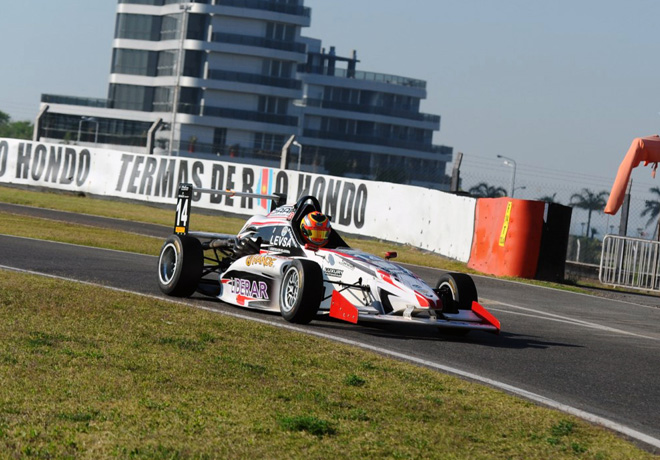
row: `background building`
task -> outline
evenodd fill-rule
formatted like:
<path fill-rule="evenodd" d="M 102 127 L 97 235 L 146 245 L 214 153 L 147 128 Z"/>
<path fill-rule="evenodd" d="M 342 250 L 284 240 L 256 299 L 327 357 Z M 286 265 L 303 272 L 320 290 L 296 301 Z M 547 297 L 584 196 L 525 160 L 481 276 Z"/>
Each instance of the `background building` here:
<path fill-rule="evenodd" d="M 426 97 L 426 84 L 423 80 L 359 71 L 357 55 L 338 57 L 332 47 L 327 54 L 320 41 L 301 36 L 301 30 L 310 25 L 311 11 L 303 5 L 303 0 L 201 0 L 183 3 L 178 0 L 118 0 L 108 99 L 94 99 L 44 94 L 34 134 L 42 140 L 97 144 L 121 150 L 212 158 L 270 166 L 279 166 L 282 146 L 294 134 L 300 147 L 292 148 L 289 167 L 314 172 L 448 188 L 445 166 L 451 160 L 452 148 L 432 144 L 433 132 L 440 129 L 440 116 L 420 113 L 420 101 Z"/>

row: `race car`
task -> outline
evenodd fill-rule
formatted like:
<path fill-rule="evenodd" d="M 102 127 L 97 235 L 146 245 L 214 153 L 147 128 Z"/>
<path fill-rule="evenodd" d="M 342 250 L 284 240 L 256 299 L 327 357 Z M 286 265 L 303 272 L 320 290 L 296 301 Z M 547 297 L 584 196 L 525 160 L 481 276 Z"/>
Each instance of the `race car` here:
<path fill-rule="evenodd" d="M 471 277 L 461 273 L 449 273 L 441 276 L 433 289 L 411 271 L 391 261 L 397 254 L 389 251 L 384 259 L 350 247 L 330 224 L 331 218 L 323 214 L 318 199 L 310 195 L 300 197 L 295 204 L 287 204 L 284 195 L 264 195 L 196 188 L 189 184 L 181 184 L 178 188 L 174 232 L 164 243 L 158 260 L 158 283 L 162 292 L 171 296 L 188 297 L 197 292 L 239 307 L 280 313 L 289 322 L 303 324 L 326 316 L 351 323 L 374 322 L 392 322 L 411 323 L 438 327 L 443 331 L 460 334 L 475 330 L 500 333 L 500 322 L 478 302 L 476 287 Z M 249 218 L 237 235 L 189 231 L 192 191 L 196 193 L 222 194 L 272 200 L 270 212 Z"/>

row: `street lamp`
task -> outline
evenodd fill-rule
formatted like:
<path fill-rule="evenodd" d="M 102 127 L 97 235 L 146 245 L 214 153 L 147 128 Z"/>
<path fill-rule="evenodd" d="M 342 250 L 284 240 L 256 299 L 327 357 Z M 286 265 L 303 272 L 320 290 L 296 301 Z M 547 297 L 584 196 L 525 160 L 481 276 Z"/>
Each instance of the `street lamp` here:
<path fill-rule="evenodd" d="M 95 123 L 95 135 L 94 144 L 98 143 L 99 122 L 98 121 L 95 117 L 92 117 L 82 116 L 79 122 L 79 126 L 78 130 L 77 141 L 79 143 L 81 139 L 81 131 L 83 122 L 86 122 Z"/>
<path fill-rule="evenodd" d="M 301 144 L 299 142 L 295 141 L 291 143 L 299 148 L 298 156 L 297 169 L 299 172 L 301 168 L 301 160 L 303 148 Z"/>
<path fill-rule="evenodd" d="M 173 152 L 174 132 L 176 122 L 178 101 L 180 89 L 180 82 L 182 70 L 182 61 L 185 36 L 187 33 L 187 15 L 193 6 L 192 2 L 187 4 L 180 4 L 179 8 L 182 12 L 177 62 L 175 75 L 176 81 L 174 88 L 172 100 L 172 113 L 170 130 L 169 153 L 171 157 Z"/>
<path fill-rule="evenodd" d="M 514 197 L 515 187 L 516 165 L 516 161 L 508 157 L 497 154 L 497 158 L 500 158 L 504 160 L 504 164 L 512 167 L 511 188 L 510 187 L 511 193 L 511 197 L 513 198 Z"/>

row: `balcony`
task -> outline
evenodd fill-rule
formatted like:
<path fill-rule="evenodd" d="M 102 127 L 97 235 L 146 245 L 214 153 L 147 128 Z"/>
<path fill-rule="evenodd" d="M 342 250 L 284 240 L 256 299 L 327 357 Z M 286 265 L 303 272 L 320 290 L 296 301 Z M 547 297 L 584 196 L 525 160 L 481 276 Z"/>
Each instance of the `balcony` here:
<path fill-rule="evenodd" d="M 262 37 L 224 33 L 212 33 L 212 42 L 257 47 L 297 53 L 306 53 L 306 45 L 302 43 L 270 39 Z"/>
<path fill-rule="evenodd" d="M 89 107 L 106 108 L 110 107 L 107 99 L 86 98 L 80 97 L 43 94 L 41 96 L 41 102 L 44 103 L 58 104 Z"/>
<path fill-rule="evenodd" d="M 204 106 L 202 114 L 204 116 L 209 116 L 258 122 L 289 126 L 298 126 L 298 118 L 293 116 L 265 113 L 254 111 L 216 107 L 208 107 Z"/>
<path fill-rule="evenodd" d="M 208 79 L 213 80 L 218 80 L 268 86 L 289 89 L 299 90 L 303 87 L 301 81 L 288 78 L 273 77 L 247 73 L 221 70 L 209 70 Z"/>
<path fill-rule="evenodd" d="M 380 145 L 404 149 L 413 151 L 434 153 L 443 155 L 447 153 L 447 147 L 435 145 L 409 140 L 387 138 L 380 136 L 368 135 L 346 134 L 346 133 L 304 129 L 303 137 L 332 140 L 365 144 Z"/>
<path fill-rule="evenodd" d="M 306 7 L 276 3 L 272 1 L 264 0 L 192 0 L 193 3 L 233 7 L 255 9 L 304 17 L 311 18 L 311 9 Z M 158 6 L 180 3 L 180 0 L 119 0 L 119 3 L 126 4 L 134 4 Z"/>
<path fill-rule="evenodd" d="M 227 6 L 241 8 L 246 8 L 262 10 L 305 17 L 311 17 L 311 8 L 294 5 L 290 5 L 264 0 L 213 0 L 211 3 L 215 5 Z"/>
<path fill-rule="evenodd" d="M 347 103 L 332 101 L 317 99 L 306 98 L 300 101 L 302 106 L 309 107 L 316 107 L 325 109 L 329 109 L 363 113 L 401 118 L 438 124 L 440 123 L 440 116 L 421 113 L 411 110 L 384 107 L 382 106 L 374 106 L 363 104 Z"/>
<path fill-rule="evenodd" d="M 196 104 L 180 103 L 178 106 L 178 113 L 196 116 L 206 116 L 265 123 L 288 126 L 298 126 L 298 117 L 281 114 L 266 113 L 248 110 L 207 106 L 201 106 Z M 154 103 L 154 111 L 159 111 L 166 112 L 171 111 L 171 104 L 167 103 L 158 104 Z"/>
<path fill-rule="evenodd" d="M 406 77 L 378 73 L 336 68 L 332 72 L 326 67 L 309 67 L 302 65 L 297 71 L 303 74 L 319 75 L 343 78 L 350 78 L 358 80 L 364 80 L 378 82 L 421 89 L 426 89 L 426 82 L 422 80 L 414 79 Z"/>

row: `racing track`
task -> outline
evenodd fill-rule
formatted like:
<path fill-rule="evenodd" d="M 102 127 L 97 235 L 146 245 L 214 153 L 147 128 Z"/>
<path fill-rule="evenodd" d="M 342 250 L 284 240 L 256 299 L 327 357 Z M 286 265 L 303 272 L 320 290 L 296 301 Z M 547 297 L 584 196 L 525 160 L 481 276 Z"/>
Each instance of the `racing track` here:
<path fill-rule="evenodd" d="M 462 374 L 517 393 L 531 392 L 531 398 L 540 401 L 547 397 L 549 404 L 572 412 L 579 411 L 613 422 L 614 428 L 641 442 L 651 451 L 660 452 L 660 318 L 659 298 L 631 294 L 625 301 L 565 292 L 483 277 L 475 277 L 481 302 L 501 320 L 503 332 L 498 336 L 474 331 L 463 339 L 442 338 L 434 329 L 398 325 L 358 326 L 331 321 L 314 321 L 304 330 L 375 349 L 439 369 Z M 0 235 L 0 268 L 8 267 L 91 282 L 144 294 L 162 297 L 156 282 L 156 257 Z M 151 225 L 138 225 L 130 222 L 20 207 L 10 207 L 12 211 L 134 231 L 161 236 L 168 235 L 170 229 Z M 190 304 L 281 325 L 288 324 L 279 316 L 243 310 L 195 295 Z M 439 277 L 439 271 L 421 267 L 410 267 L 430 284 Z M 10 210 L 3 203 L 0 210 Z"/>

